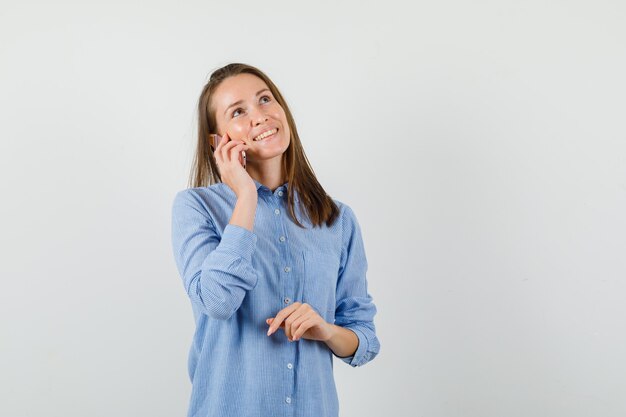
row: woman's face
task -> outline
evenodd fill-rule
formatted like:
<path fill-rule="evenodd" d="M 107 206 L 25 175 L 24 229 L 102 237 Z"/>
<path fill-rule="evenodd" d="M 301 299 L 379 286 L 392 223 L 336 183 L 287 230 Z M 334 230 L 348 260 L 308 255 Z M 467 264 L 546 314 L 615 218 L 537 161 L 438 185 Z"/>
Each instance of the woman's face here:
<path fill-rule="evenodd" d="M 284 110 L 276 100 L 264 81 L 254 75 L 245 73 L 229 77 L 221 82 L 214 92 L 212 99 L 212 105 L 215 112 L 218 134 L 223 137 L 226 132 L 229 137 L 235 140 L 241 140 L 250 146 L 246 152 L 248 161 L 252 161 L 280 157 L 289 145 L 290 137 L 290 131 Z M 261 134 L 269 131 L 275 131 L 275 133 L 265 138 L 257 138 Z"/>

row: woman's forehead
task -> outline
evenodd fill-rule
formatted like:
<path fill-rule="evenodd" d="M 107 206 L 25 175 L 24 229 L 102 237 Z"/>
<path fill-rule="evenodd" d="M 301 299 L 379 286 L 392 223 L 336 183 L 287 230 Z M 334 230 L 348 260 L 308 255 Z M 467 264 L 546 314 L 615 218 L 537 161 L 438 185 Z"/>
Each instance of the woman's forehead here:
<path fill-rule="evenodd" d="M 214 93 L 215 97 L 216 110 L 224 109 L 231 104 L 240 100 L 244 100 L 254 99 L 259 91 L 269 88 L 263 80 L 252 74 L 237 74 L 239 75 L 229 77 L 222 81 Z"/>

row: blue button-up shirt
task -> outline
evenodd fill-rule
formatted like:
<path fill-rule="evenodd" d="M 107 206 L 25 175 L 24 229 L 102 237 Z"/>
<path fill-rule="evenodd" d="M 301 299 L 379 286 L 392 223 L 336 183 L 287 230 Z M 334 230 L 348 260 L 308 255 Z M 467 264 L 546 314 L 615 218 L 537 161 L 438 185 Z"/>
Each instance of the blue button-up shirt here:
<path fill-rule="evenodd" d="M 314 228 L 295 204 L 296 216 L 307 229 L 299 228 L 287 214 L 287 182 L 273 191 L 256 180 L 258 198 L 253 231 L 229 223 L 236 201 L 236 194 L 224 183 L 182 190 L 175 195 L 172 210 L 172 238 L 174 258 L 195 317 L 196 328 L 189 354 L 188 370 L 192 385 L 188 416 L 217 417 L 336 417 L 340 413 L 333 373 L 333 352 L 325 342 L 301 338 L 293 343 L 288 340 L 282 327 L 268 337 L 266 320 L 294 302 L 308 303 L 328 322 L 352 330 L 358 337 L 358 348 L 352 356 L 339 358 L 353 367 L 365 365 L 377 355 L 380 347 L 373 320 L 377 310 L 367 289 L 367 263 L 359 223 L 349 206 L 334 199 L 340 210 L 340 215 L 333 225 Z"/>

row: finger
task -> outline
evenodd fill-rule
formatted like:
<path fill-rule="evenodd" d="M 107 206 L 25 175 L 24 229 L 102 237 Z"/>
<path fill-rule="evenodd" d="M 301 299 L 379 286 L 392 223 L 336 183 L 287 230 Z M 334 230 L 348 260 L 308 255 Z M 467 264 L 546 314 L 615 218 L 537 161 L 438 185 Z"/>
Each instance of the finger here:
<path fill-rule="evenodd" d="M 234 148 L 238 146 L 243 146 L 246 144 L 242 140 L 230 139 L 221 149 L 220 153 L 224 162 L 230 162 L 234 157 L 236 151 L 233 151 Z M 242 149 L 248 149 L 246 147 Z"/>
<path fill-rule="evenodd" d="M 314 326 L 317 322 L 317 317 L 315 316 L 310 316 L 310 317 L 302 322 L 294 333 L 293 338 L 294 341 L 299 340 L 302 335 L 309 329 Z"/>
<path fill-rule="evenodd" d="M 223 158 L 225 162 L 230 162 L 238 159 L 238 155 L 243 149 L 247 149 L 246 145 L 242 141 L 236 140 L 232 140 L 229 144 L 225 145 L 225 146 L 222 152 L 223 154 Z"/>
<path fill-rule="evenodd" d="M 228 155 L 228 150 L 234 146 L 236 146 L 239 142 L 235 140 L 227 137 L 221 141 L 222 148 L 221 146 L 220 152 L 223 161 L 227 161 L 229 160 Z"/>
<path fill-rule="evenodd" d="M 304 315 L 308 314 L 309 310 L 301 306 L 297 310 L 293 311 L 285 321 L 285 333 L 288 339 L 292 340 L 293 337 L 294 323 L 300 319 Z"/>
<path fill-rule="evenodd" d="M 223 149 L 224 145 L 230 141 L 230 139 L 227 133 L 225 133 L 221 138 L 219 141 L 218 145 L 214 150 L 214 156 L 217 162 L 218 166 L 222 165 L 224 161 Z"/>
<path fill-rule="evenodd" d="M 284 319 L 288 317 L 291 312 L 296 310 L 300 305 L 300 303 L 293 303 L 293 304 L 285 308 L 278 312 L 276 316 L 272 322 L 268 330 L 268 336 L 275 332 L 282 323 Z"/>
<path fill-rule="evenodd" d="M 231 138 L 230 137 L 227 132 L 225 132 L 220 141 L 217 148 L 223 147 L 223 145 L 230 141 Z"/>
<path fill-rule="evenodd" d="M 293 322 L 291 325 L 291 329 L 290 329 L 292 337 L 295 341 L 296 335 L 299 331 L 302 324 L 303 323 L 316 315 L 317 314 L 313 311 L 309 311 L 299 317 L 295 320 Z M 302 333 L 304 332 L 300 332 L 300 336 Z"/>
<path fill-rule="evenodd" d="M 285 321 L 285 325 L 284 329 L 285 335 L 287 338 L 287 339 L 291 341 L 291 324 L 292 320 L 289 316 Z"/>
<path fill-rule="evenodd" d="M 218 167 L 221 163 L 221 157 L 220 153 L 222 142 L 224 141 L 222 137 L 217 146 L 212 148 L 212 153 L 218 165 Z M 217 139 L 217 134 L 213 134 L 213 138 L 214 144 Z"/>
<path fill-rule="evenodd" d="M 215 147 L 215 153 L 219 153 L 221 150 L 224 144 L 228 142 L 230 138 L 229 137 L 227 133 L 225 133 L 221 138 L 219 141 L 218 146 Z M 219 136 L 219 134 L 216 135 Z"/>
<path fill-rule="evenodd" d="M 241 152 L 248 149 L 248 145 L 244 144 L 239 144 L 229 149 L 229 160 L 231 161 L 235 161 L 235 160 L 242 164 L 242 161 L 240 157 L 241 156 Z"/>

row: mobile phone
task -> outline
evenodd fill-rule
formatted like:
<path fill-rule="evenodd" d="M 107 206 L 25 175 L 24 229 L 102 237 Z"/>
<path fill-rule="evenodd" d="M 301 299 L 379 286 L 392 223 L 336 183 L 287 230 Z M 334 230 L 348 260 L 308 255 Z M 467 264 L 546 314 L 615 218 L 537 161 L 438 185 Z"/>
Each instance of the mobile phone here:
<path fill-rule="evenodd" d="M 209 143 L 213 150 L 215 150 L 219 144 L 222 138 L 223 137 L 217 134 L 209 134 Z M 244 169 L 246 169 L 246 154 L 244 150 L 243 150 L 239 153 L 241 154 L 240 161 L 241 164 Z"/>

